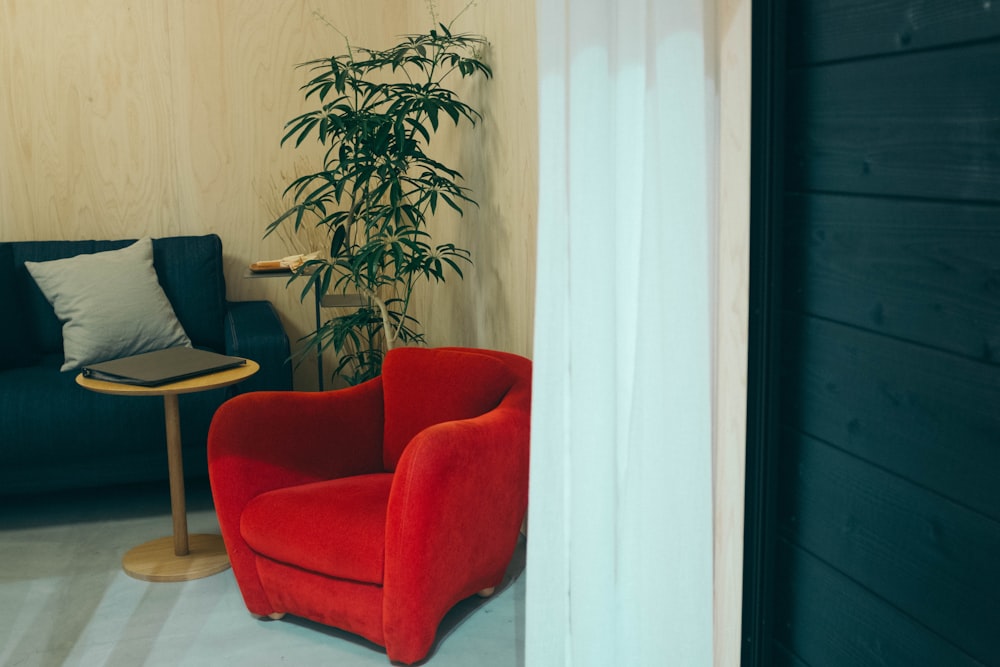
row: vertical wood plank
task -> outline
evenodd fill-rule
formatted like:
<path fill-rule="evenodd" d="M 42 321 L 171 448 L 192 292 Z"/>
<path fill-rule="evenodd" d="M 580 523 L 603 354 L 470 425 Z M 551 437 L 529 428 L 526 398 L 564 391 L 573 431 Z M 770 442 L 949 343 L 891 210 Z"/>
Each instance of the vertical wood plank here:
<path fill-rule="evenodd" d="M 748 336 L 750 122 L 751 90 L 750 86 L 751 6 L 746 0 L 724 0 L 717 3 L 717 35 L 719 54 L 719 172 L 717 252 L 715 262 L 717 279 L 715 309 L 714 453 L 715 551 L 715 646 L 714 667 L 735 667 L 739 665 L 741 648 L 745 475 Z"/>

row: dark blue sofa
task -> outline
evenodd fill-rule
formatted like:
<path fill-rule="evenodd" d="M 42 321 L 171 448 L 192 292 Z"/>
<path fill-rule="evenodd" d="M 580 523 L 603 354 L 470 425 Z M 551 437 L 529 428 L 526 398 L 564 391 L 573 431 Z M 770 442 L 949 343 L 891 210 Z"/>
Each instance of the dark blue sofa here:
<path fill-rule="evenodd" d="M 160 397 L 128 397 L 100 394 L 83 389 L 75 383 L 76 372 L 59 372 L 63 360 L 61 323 L 24 266 L 25 261 L 44 261 L 127 247 L 133 240 L 113 241 L 33 241 L 9 243 L 0 256 L 13 265 L 0 267 L 16 298 L 0 322 L 8 332 L 0 338 L 9 362 L 0 371 L 0 495 L 49 491 L 167 480 L 167 469 L 163 403 Z M 185 477 L 205 477 L 207 470 L 205 449 L 208 426 L 217 407 L 235 393 L 260 390 L 291 390 L 292 382 L 288 339 L 270 303 L 263 301 L 227 302 L 220 238 L 216 235 L 153 239 L 154 265 L 160 283 L 194 346 L 252 359 L 260 364 L 259 373 L 235 387 L 179 396 Z"/>

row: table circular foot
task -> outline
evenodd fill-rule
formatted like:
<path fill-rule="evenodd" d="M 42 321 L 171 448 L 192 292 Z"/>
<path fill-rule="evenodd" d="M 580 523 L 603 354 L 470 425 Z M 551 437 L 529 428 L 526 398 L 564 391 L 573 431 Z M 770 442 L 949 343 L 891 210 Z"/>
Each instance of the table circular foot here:
<path fill-rule="evenodd" d="M 174 537 L 166 537 L 151 541 L 130 549 L 122 558 L 123 569 L 129 575 L 140 580 L 156 582 L 168 582 L 185 581 L 209 576 L 229 568 L 230 564 L 221 535 L 195 534 L 189 536 L 189 553 L 184 556 L 176 556 L 174 552 Z"/>

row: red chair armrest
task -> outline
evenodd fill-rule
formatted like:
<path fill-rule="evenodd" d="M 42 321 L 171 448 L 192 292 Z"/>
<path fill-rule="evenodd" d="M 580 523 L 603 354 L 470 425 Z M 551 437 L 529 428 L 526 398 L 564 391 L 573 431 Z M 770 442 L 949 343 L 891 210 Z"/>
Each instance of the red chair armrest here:
<path fill-rule="evenodd" d="M 382 471 L 382 444 L 383 418 L 381 382 L 377 379 L 358 386 L 330 392 L 254 392 L 237 396 L 223 404 L 215 414 L 208 434 L 208 464 L 213 497 L 221 531 L 245 602 L 252 613 L 268 614 L 274 611 L 258 578 L 254 555 L 240 534 L 240 517 L 249 501 L 267 491 L 320 480 Z"/>
<path fill-rule="evenodd" d="M 475 419 L 442 423 L 424 430 L 408 444 L 395 474 L 387 514 L 384 590 L 384 628 L 387 643 L 398 642 L 418 647 L 433 641 L 435 630 L 448 609 L 458 601 L 478 591 L 499 584 L 516 546 L 520 527 L 527 505 L 530 418 L 527 410 L 503 405 Z M 408 649 L 397 645 L 390 655 L 406 655 Z"/>

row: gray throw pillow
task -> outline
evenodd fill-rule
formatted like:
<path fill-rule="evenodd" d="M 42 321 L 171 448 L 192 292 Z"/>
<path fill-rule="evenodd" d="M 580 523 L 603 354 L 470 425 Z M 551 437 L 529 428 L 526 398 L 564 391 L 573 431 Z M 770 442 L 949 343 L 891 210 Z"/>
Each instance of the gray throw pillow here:
<path fill-rule="evenodd" d="M 176 346 L 191 346 L 190 341 L 160 285 L 153 264 L 152 239 L 144 238 L 125 248 L 42 262 L 25 262 L 25 266 L 53 308 L 62 325 L 64 356 L 62 371 L 74 370 L 88 364 Z"/>

